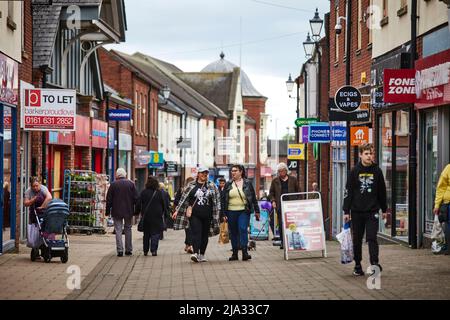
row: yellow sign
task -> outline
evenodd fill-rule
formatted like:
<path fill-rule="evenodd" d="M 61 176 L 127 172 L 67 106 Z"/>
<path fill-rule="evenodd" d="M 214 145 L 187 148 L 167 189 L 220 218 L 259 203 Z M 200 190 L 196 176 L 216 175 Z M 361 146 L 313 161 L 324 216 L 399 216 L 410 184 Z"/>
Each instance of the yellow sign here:
<path fill-rule="evenodd" d="M 288 147 L 288 151 L 287 158 L 290 160 L 303 160 L 305 159 L 304 150 L 305 145 L 303 144 L 289 144 Z"/>

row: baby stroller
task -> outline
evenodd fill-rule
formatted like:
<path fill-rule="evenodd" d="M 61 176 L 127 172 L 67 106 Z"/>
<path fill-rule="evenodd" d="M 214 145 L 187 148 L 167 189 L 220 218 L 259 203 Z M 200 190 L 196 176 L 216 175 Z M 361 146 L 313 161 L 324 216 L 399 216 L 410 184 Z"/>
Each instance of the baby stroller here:
<path fill-rule="evenodd" d="M 69 211 L 68 205 L 60 199 L 54 199 L 49 202 L 44 214 L 40 216 L 34 211 L 39 229 L 40 245 L 32 249 L 31 254 L 31 261 L 35 261 L 39 254 L 39 250 L 41 251 L 41 255 L 46 263 L 49 263 L 53 257 L 60 257 L 62 263 L 67 263 L 68 257 L 69 241 L 66 230 Z M 61 235 L 61 239 L 57 240 L 55 235 Z"/>

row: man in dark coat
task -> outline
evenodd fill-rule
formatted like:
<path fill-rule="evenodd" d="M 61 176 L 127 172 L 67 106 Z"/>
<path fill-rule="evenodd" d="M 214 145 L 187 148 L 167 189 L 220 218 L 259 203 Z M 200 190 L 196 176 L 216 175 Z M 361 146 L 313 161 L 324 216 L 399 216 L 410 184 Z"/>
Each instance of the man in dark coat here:
<path fill-rule="evenodd" d="M 283 242 L 284 240 L 283 235 L 283 231 L 281 205 L 281 198 L 282 194 L 295 193 L 299 192 L 298 182 L 296 177 L 288 175 L 288 166 L 284 163 L 280 163 L 278 166 L 278 176 L 272 181 L 269 193 L 269 198 L 272 202 L 272 206 L 276 211 L 279 225 L 281 241 L 281 245 L 280 249 L 283 249 Z"/>
<path fill-rule="evenodd" d="M 125 230 L 125 254 L 129 256 L 132 255 L 132 235 L 131 231 L 133 214 L 135 210 L 135 205 L 138 198 L 138 194 L 134 183 L 130 180 L 126 178 L 127 174 L 123 167 L 116 170 L 116 179 L 110 186 L 107 193 L 106 216 L 111 215 L 114 221 L 114 225 L 116 238 L 117 254 L 119 257 L 123 257 L 123 252 L 122 231 Z"/>

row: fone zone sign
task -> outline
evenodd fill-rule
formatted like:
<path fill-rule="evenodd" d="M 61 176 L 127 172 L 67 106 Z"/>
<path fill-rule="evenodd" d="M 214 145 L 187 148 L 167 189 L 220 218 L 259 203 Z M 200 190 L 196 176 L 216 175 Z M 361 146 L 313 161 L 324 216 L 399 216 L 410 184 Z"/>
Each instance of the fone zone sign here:
<path fill-rule="evenodd" d="M 21 116 L 21 127 L 26 131 L 75 131 L 76 109 L 76 90 L 46 89 L 24 89 L 24 98 Z"/>

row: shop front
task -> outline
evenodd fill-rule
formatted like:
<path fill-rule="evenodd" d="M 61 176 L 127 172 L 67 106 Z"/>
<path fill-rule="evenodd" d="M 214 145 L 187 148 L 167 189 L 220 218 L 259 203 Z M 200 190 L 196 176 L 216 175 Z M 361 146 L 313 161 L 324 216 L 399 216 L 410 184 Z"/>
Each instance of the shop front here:
<path fill-rule="evenodd" d="M 90 170 L 91 166 L 89 161 L 90 151 L 89 149 L 91 145 L 90 136 L 91 133 L 90 118 L 83 116 L 77 115 L 76 118 L 75 144 L 75 149 L 74 170 Z"/>
<path fill-rule="evenodd" d="M 431 233 L 434 219 L 433 210 L 437 184 L 442 170 L 450 161 L 450 49 L 442 51 L 425 57 L 416 62 L 416 71 L 417 101 L 415 105 L 419 115 L 419 155 L 418 159 L 420 172 L 419 177 L 420 210 L 421 214 L 419 218 L 420 223 L 418 228 L 420 237 L 421 245 L 428 247 L 431 245 Z M 434 42 L 429 43 L 424 37 L 424 53 L 429 52 Z M 433 39 L 433 33 L 429 36 Z"/>
<path fill-rule="evenodd" d="M 92 122 L 92 170 L 100 174 L 104 173 L 104 154 L 106 157 L 106 153 L 108 145 L 108 123 L 97 119 L 93 119 Z"/>
<path fill-rule="evenodd" d="M 47 143 L 49 147 L 49 157 L 47 163 L 49 175 L 48 185 L 47 186 L 52 193 L 53 198 L 62 198 L 62 194 L 64 179 L 64 169 L 70 169 L 66 167 L 66 162 L 70 157 L 70 153 L 73 142 L 73 132 L 67 132 L 49 131 L 47 137 Z"/>
<path fill-rule="evenodd" d="M 0 254 L 15 247 L 16 211 L 17 164 L 17 124 L 18 82 L 18 63 L 11 59 L 0 53 L 0 156 L 2 159 L 0 162 L 0 225 L 0 238 L 2 241 L 0 248 Z"/>
<path fill-rule="evenodd" d="M 131 161 L 132 141 L 132 137 L 130 134 L 119 132 L 119 140 L 118 144 L 119 146 L 118 151 L 118 155 L 117 168 L 121 168 L 125 169 L 127 173 L 127 177 L 130 178 L 131 176 Z"/>

